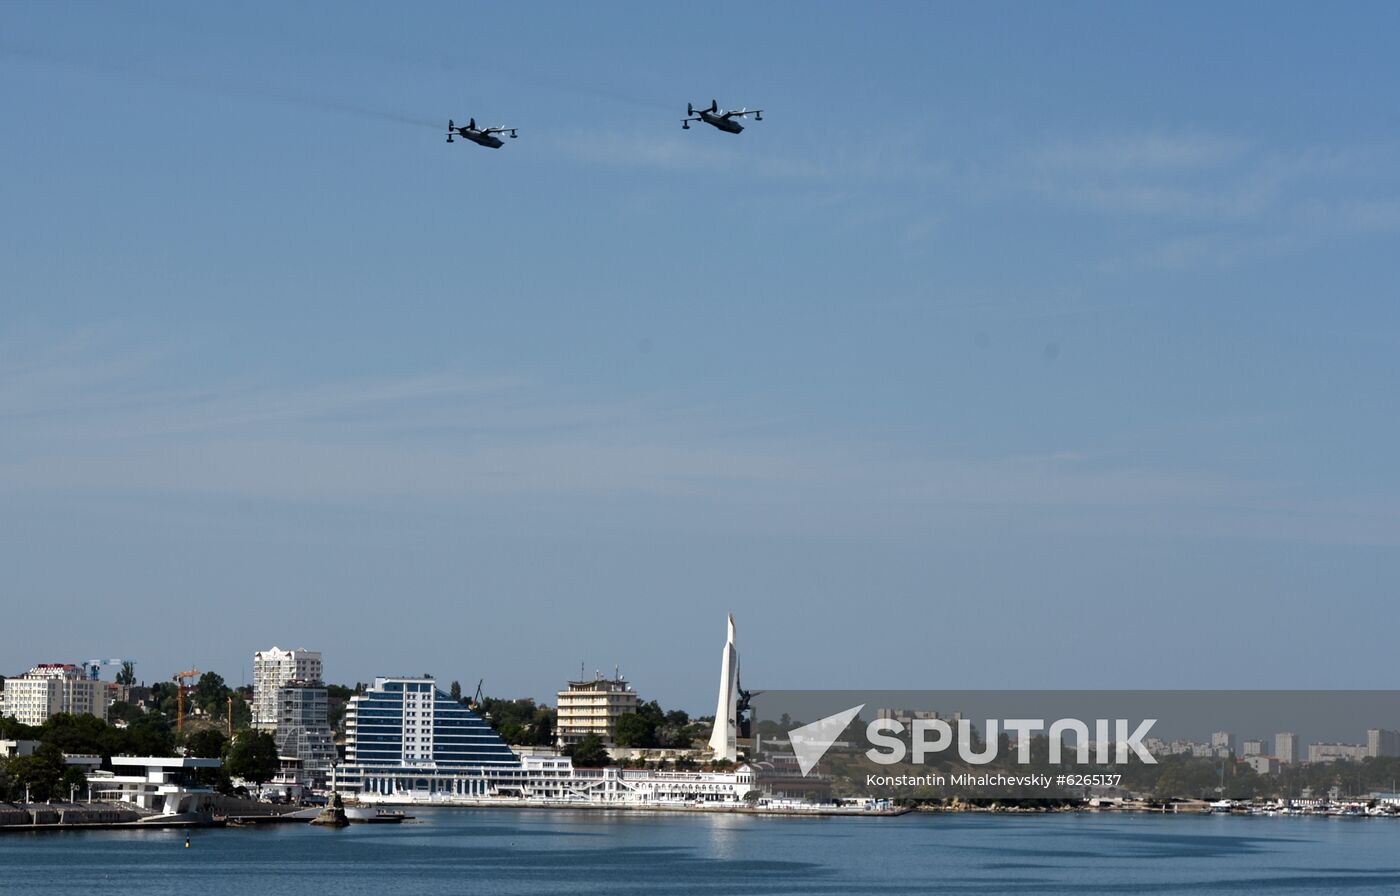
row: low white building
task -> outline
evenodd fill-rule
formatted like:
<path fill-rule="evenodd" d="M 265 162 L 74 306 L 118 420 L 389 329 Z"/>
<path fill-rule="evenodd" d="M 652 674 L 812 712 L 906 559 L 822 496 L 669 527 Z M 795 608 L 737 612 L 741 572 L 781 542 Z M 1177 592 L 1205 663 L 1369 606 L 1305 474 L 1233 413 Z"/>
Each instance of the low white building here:
<path fill-rule="evenodd" d="M 402 768 L 354 781 L 337 781 L 338 789 L 350 792 L 360 803 L 399 803 L 475 804 L 492 803 L 626 805 L 711 805 L 742 802 L 749 792 L 757 789 L 755 769 L 745 764 L 731 772 L 667 771 L 616 768 L 575 769 L 567 756 L 521 756 L 519 767 L 463 769 Z"/>
<path fill-rule="evenodd" d="M 41 742 L 33 740 L 0 739 L 0 758 L 8 758 L 32 755 Z"/>
<path fill-rule="evenodd" d="M 140 809 L 156 813 L 157 817 L 180 816 L 207 816 L 212 814 L 215 796 L 213 789 L 195 782 L 192 774 L 195 769 L 221 767 L 222 760 L 185 757 L 142 757 L 114 756 L 111 761 L 114 768 L 112 773 L 98 772 L 88 779 L 94 800 L 127 803 Z"/>
<path fill-rule="evenodd" d="M 1323 763 L 1341 760 L 1360 761 L 1367 757 L 1367 745 L 1324 742 L 1308 744 L 1308 763 Z"/>
<path fill-rule="evenodd" d="M 39 741 L 0 741 L 0 759 L 12 759 L 16 756 L 32 756 L 39 745 Z"/>
<path fill-rule="evenodd" d="M 1270 775 L 1277 774 L 1281 768 L 1281 761 L 1276 757 L 1259 754 L 1250 754 L 1243 757 L 1242 761 L 1260 775 Z"/>
<path fill-rule="evenodd" d="M 749 792 L 756 789 L 756 773 L 752 767 L 745 763 L 731 772 L 710 772 L 622 770 L 622 780 L 628 791 L 627 801 L 632 803 L 741 802 Z"/>

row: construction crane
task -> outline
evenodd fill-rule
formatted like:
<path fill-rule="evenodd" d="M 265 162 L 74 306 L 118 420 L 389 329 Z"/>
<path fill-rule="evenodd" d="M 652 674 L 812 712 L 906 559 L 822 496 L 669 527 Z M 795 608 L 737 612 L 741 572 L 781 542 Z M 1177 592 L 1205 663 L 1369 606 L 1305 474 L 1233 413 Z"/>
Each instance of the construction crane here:
<path fill-rule="evenodd" d="M 184 705 L 184 698 L 187 687 L 185 683 L 188 678 L 197 680 L 201 673 L 196 667 L 172 676 L 172 680 L 177 684 L 177 736 L 183 735 Z"/>
<path fill-rule="evenodd" d="M 123 667 L 129 662 L 134 668 L 135 663 L 133 660 L 115 659 L 90 659 L 83 664 L 85 672 L 90 680 L 95 681 L 100 680 L 100 677 L 102 668 L 110 666 Z"/>
<path fill-rule="evenodd" d="M 484 678 L 479 681 L 473 698 L 468 701 L 467 705 L 470 710 L 479 712 L 484 704 L 484 697 L 483 692 Z"/>

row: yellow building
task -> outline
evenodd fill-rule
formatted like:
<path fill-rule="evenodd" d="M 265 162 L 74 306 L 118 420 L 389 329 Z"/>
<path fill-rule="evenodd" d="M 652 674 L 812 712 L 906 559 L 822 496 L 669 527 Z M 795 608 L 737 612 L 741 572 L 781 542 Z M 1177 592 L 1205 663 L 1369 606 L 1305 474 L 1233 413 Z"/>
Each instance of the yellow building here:
<path fill-rule="evenodd" d="M 556 732 L 559 747 L 565 747 L 576 743 L 589 733 L 595 734 L 607 744 L 612 745 L 615 741 L 617 719 L 624 714 L 637 712 L 638 698 L 627 682 L 619 676 L 606 680 L 600 673 L 592 680 L 568 682 L 567 689 L 558 692 Z"/>

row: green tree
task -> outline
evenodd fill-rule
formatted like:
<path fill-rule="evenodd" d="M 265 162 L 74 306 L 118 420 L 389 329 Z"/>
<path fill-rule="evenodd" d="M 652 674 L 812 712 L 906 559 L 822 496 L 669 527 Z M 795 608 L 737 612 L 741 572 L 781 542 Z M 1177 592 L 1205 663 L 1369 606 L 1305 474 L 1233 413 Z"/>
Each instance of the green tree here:
<path fill-rule="evenodd" d="M 325 687 L 330 698 L 346 701 L 357 693 L 356 689 L 347 686 L 334 684 L 326 684 Z"/>
<path fill-rule="evenodd" d="M 189 733 L 185 739 L 185 744 L 188 755 L 197 758 L 219 758 L 223 756 L 228 740 L 223 733 L 213 728 L 207 728 Z"/>
<path fill-rule="evenodd" d="M 116 683 L 125 686 L 132 686 L 136 684 L 136 680 L 134 670 L 134 663 L 130 661 L 124 661 L 116 677 Z"/>
<path fill-rule="evenodd" d="M 250 729 L 239 733 L 229 748 L 226 763 L 230 775 L 243 778 L 260 785 L 274 777 L 278 771 L 279 763 L 275 741 L 269 733 Z"/>
<path fill-rule="evenodd" d="M 639 721 L 629 723 L 629 735 L 637 741 L 628 745 L 639 747 L 685 748 L 691 747 L 690 721 L 688 715 L 682 711 L 665 712 L 656 700 L 640 703 L 635 713 Z"/>
<path fill-rule="evenodd" d="M 536 712 L 531 722 L 528 743 L 537 746 L 548 746 L 553 745 L 556 725 L 556 711 L 548 707 L 539 707 Z"/>
<path fill-rule="evenodd" d="M 115 755 L 154 756 L 170 756 L 175 750 L 175 739 L 171 721 L 160 713 L 149 712 L 129 723 L 125 729 L 108 726 L 101 740 L 101 753 L 106 760 Z"/>
<path fill-rule="evenodd" d="M 350 698 L 355 695 L 356 689 L 340 685 L 326 684 L 328 700 L 328 723 L 332 730 L 337 732 L 341 730 L 346 707 Z"/>
<path fill-rule="evenodd" d="M 75 715 L 64 713 L 59 713 L 50 717 L 40 728 L 40 740 L 55 747 L 64 753 L 75 754 L 103 754 L 102 741 L 108 729 L 107 725 L 103 720 L 88 714 Z"/>
<path fill-rule="evenodd" d="M 508 743 L 527 745 L 552 745 L 556 713 L 553 709 L 537 705 L 532 698 L 510 700 L 485 697 L 477 711 Z"/>
<path fill-rule="evenodd" d="M 51 744 L 42 744 L 29 756 L 12 757 L 8 763 L 9 771 L 13 779 L 13 789 L 22 799 L 24 790 L 28 786 L 30 799 L 36 802 L 41 802 L 57 796 L 61 780 L 66 768 L 62 751 Z"/>
<path fill-rule="evenodd" d="M 462 689 L 459 681 L 453 680 L 450 686 L 449 695 L 453 701 L 460 703 L 462 700 Z"/>
<path fill-rule="evenodd" d="M 639 748 L 656 747 L 655 728 L 645 717 L 638 713 L 624 713 L 617 718 L 615 730 L 615 741 L 620 746 Z"/>
<path fill-rule="evenodd" d="M 0 738 L 7 739 L 15 739 L 34 740 L 39 738 L 40 728 L 23 724 L 12 715 L 0 717 Z"/>
<path fill-rule="evenodd" d="M 251 726 L 251 708 L 249 700 L 250 695 L 235 689 L 232 693 L 232 718 L 234 730 L 239 730 Z"/>
<path fill-rule="evenodd" d="M 607 766 L 611 760 L 603 741 L 595 734 L 588 733 L 578 742 L 565 748 L 564 753 L 571 758 L 575 766 L 581 768 L 593 768 Z"/>
<path fill-rule="evenodd" d="M 202 674 L 189 695 L 191 704 L 200 708 L 214 718 L 223 718 L 226 712 L 227 700 L 231 693 L 223 677 L 215 672 L 210 671 Z"/>
<path fill-rule="evenodd" d="M 112 704 L 108 709 L 108 719 L 109 723 L 121 722 L 130 723 L 143 716 L 145 712 L 138 706 L 132 703 L 118 702 Z"/>
<path fill-rule="evenodd" d="M 155 710 L 170 718 L 175 718 L 177 705 L 177 688 L 173 682 L 161 681 L 151 685 L 151 701 Z"/>
<path fill-rule="evenodd" d="M 75 798 L 86 790 L 88 782 L 84 770 L 77 766 L 70 765 L 65 767 L 59 779 L 56 796 L 64 800 Z"/>

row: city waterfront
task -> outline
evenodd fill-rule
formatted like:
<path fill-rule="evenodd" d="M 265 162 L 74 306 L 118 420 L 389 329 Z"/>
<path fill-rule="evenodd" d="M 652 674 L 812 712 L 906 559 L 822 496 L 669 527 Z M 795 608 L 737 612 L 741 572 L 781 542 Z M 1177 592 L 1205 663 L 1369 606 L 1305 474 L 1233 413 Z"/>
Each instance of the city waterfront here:
<path fill-rule="evenodd" d="M 424 809 L 406 824 L 326 830 L 303 825 L 195 831 L 186 850 L 183 831 L 86 832 L 0 838 L 5 894 L 117 892 L 139 894 L 205 893 L 209 896 L 281 891 L 363 894 L 652 894 L 729 893 L 780 894 L 906 892 L 995 893 L 1019 890 L 1041 893 L 1390 893 L 1400 885 L 1400 826 L 1385 821 L 1358 819 L 1073 814 L 1033 816 L 909 815 L 872 824 L 852 819 L 777 819 L 724 815 Z"/>

